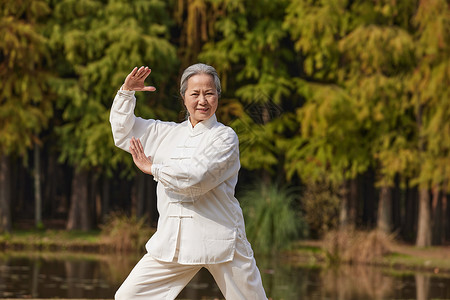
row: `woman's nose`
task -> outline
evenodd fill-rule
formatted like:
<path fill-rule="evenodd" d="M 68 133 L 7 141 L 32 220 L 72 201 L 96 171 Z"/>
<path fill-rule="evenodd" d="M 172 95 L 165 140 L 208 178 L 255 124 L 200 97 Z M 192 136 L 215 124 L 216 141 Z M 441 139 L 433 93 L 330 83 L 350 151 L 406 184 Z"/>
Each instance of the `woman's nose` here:
<path fill-rule="evenodd" d="M 205 95 L 201 94 L 199 97 L 199 103 L 202 104 L 206 104 L 207 102 Z"/>

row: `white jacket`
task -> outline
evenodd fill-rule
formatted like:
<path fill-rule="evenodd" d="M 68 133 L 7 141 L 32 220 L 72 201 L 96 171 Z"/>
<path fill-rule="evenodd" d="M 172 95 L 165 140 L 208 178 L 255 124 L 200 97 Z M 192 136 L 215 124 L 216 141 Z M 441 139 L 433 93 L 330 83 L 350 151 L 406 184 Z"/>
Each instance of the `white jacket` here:
<path fill-rule="evenodd" d="M 134 91 L 125 91 L 119 90 L 115 98 L 111 111 L 110 119 L 115 145 L 128 152 L 131 137 L 139 138 L 143 145 L 145 154 L 153 160 L 152 173 L 157 183 L 157 205 L 160 216 L 156 233 L 151 237 L 146 246 L 147 252 L 156 259 L 169 262 L 174 260 L 177 244 L 179 248 L 178 262 L 182 264 L 205 264 L 220 263 L 232 260 L 238 237 L 245 244 L 249 257 L 253 254 L 250 245 L 246 239 L 242 211 L 238 202 L 234 195 L 240 164 L 239 160 L 238 137 L 232 129 L 218 122 L 215 115 L 193 127 L 189 120 L 182 123 L 164 122 L 157 120 L 145 120 L 134 115 L 135 102 Z"/>

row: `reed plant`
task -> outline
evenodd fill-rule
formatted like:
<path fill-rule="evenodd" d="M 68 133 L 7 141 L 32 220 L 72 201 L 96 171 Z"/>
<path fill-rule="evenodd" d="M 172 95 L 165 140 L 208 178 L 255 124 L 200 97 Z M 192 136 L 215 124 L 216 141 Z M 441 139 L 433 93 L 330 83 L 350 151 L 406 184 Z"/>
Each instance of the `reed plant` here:
<path fill-rule="evenodd" d="M 146 224 L 145 218 L 138 218 L 135 216 L 128 216 L 123 213 L 111 213 L 108 217 L 105 223 L 101 227 L 101 238 L 104 243 L 117 252 L 125 252 L 138 251 L 142 250 L 145 244 L 154 232 L 152 228 Z"/>
<path fill-rule="evenodd" d="M 394 237 L 380 230 L 364 231 L 356 230 L 352 228 L 341 228 L 341 229 L 328 232 L 325 236 L 323 242 L 323 247 L 329 262 L 332 263 L 348 263 L 353 264 L 357 263 L 374 264 L 380 261 L 385 256 L 391 253 L 394 245 Z"/>
<path fill-rule="evenodd" d="M 242 206 L 246 223 L 247 236 L 255 251 L 262 254 L 272 254 L 282 249 L 286 248 L 294 241 L 306 233 L 306 223 L 299 211 L 294 209 L 295 192 L 287 188 L 281 188 L 275 185 L 268 185 L 261 184 L 247 188 L 239 198 Z"/>

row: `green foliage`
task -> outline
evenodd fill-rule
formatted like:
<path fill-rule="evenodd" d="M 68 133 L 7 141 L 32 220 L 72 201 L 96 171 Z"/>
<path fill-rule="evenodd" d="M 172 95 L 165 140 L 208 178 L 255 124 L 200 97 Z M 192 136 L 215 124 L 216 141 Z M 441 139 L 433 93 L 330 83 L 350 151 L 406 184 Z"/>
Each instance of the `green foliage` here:
<path fill-rule="evenodd" d="M 450 171 L 449 167 L 450 163 L 450 117 L 449 101 L 450 97 L 450 14 L 448 7 L 448 1 L 440 0 L 427 2 L 421 3 L 413 20 L 418 29 L 416 33 L 416 45 L 415 52 L 418 63 L 415 71 L 409 78 L 407 90 L 411 95 L 410 102 L 414 109 L 417 126 L 418 136 L 416 140 L 416 151 L 419 163 L 415 166 L 419 171 L 412 182 L 425 187 L 432 185 L 437 186 L 446 184 L 446 188 L 450 188 Z"/>
<path fill-rule="evenodd" d="M 247 115 L 243 115 L 238 119 L 234 120 L 231 125 L 235 131 L 239 134 L 241 160 L 240 158 L 241 165 L 250 170 L 262 168 L 269 171 L 272 169 L 272 166 L 276 165 L 278 161 L 276 155 L 277 150 L 274 146 L 273 142 L 274 138 L 273 132 L 269 131 L 266 127 L 256 123 Z"/>
<path fill-rule="evenodd" d="M 136 114 L 145 118 L 176 119 L 179 109 L 177 85 L 178 69 L 198 61 L 214 64 L 222 80 L 223 93 L 217 114 L 220 120 L 234 128 L 239 135 L 242 167 L 251 170 L 265 170 L 274 180 L 310 183 L 325 182 L 338 185 L 371 169 L 376 171 L 377 185 L 390 186 L 396 177 L 413 185 L 450 190 L 450 11 L 446 0 L 421 1 L 415 0 L 315 0 L 250 1 L 246 0 L 147 1 L 143 0 L 24 0 L 0 2 L 0 153 L 25 155 L 32 145 L 49 141 L 62 160 L 72 166 L 110 175 L 120 169 L 122 174 L 131 174 L 132 161 L 125 152 L 117 150 L 113 144 L 108 117 L 112 99 L 126 76 L 134 66 L 149 65 L 153 70 L 148 83 L 157 87 L 157 93 L 137 93 Z"/>
<path fill-rule="evenodd" d="M 48 72 L 45 68 L 44 59 L 48 58 L 47 40 L 39 33 L 39 23 L 50 10 L 44 1 L 1 1 L 0 6 L 0 79 L 2 86 L 0 93 L 0 152 L 7 155 L 12 154 L 26 155 L 26 151 L 35 143 L 40 143 L 39 136 L 40 132 L 45 129 L 53 113 L 52 98 L 49 94 L 47 86 Z"/>
<path fill-rule="evenodd" d="M 280 188 L 274 185 L 268 186 L 261 184 L 245 191 L 240 197 L 240 201 L 243 208 L 246 224 L 247 236 L 256 252 L 261 253 L 269 254 L 289 247 L 290 243 L 300 237 L 306 236 L 307 228 L 302 216 L 299 212 L 293 209 L 295 198 L 293 191 L 286 188 Z"/>
<path fill-rule="evenodd" d="M 217 1 L 217 7 L 222 13 L 217 16 L 214 26 L 214 34 L 205 44 L 198 58 L 215 66 L 222 78 L 224 94 L 221 101 L 228 101 L 232 99 L 241 105 L 240 110 L 226 111 L 227 115 L 222 115 L 222 119 L 235 120 L 229 123 L 238 133 L 241 144 L 241 163 L 245 168 L 252 169 L 276 170 L 279 162 L 284 157 L 284 150 L 279 143 L 290 130 L 290 124 L 279 127 L 278 117 L 288 121 L 283 115 L 290 112 L 284 109 L 283 101 L 292 95 L 293 84 L 289 71 L 292 62 L 295 57 L 293 51 L 290 47 L 287 33 L 282 27 L 284 13 L 289 1 Z M 278 111 L 274 114 L 270 113 L 273 107 Z"/>
<path fill-rule="evenodd" d="M 347 91 L 335 85 L 312 84 L 303 81 L 299 81 L 302 92 L 310 99 L 302 107 L 297 110 L 297 120 L 301 124 L 300 135 L 291 139 L 291 143 L 287 144 L 286 167 L 289 177 L 297 173 L 302 179 L 319 180 L 326 178 L 335 183 L 341 182 L 347 178 L 352 178 L 358 174 L 364 172 L 370 164 L 369 140 L 370 136 L 362 129 L 356 112 L 351 109 L 354 105 L 355 99 L 349 96 Z"/>
<path fill-rule="evenodd" d="M 305 99 L 305 104 L 297 108 L 298 121 L 301 126 L 298 134 L 285 144 L 287 150 L 285 168 L 289 179 L 298 174 L 299 178 L 327 179 L 337 183 L 362 173 L 370 166 L 376 167 L 378 183 L 392 186 L 394 177 L 398 174 L 413 179 L 413 183 L 428 183 L 441 184 L 448 181 L 448 167 L 449 140 L 446 136 L 449 130 L 448 104 L 449 94 L 448 73 L 449 9 L 445 1 L 433 1 L 418 5 L 417 1 L 315 1 L 298 0 L 290 2 L 283 27 L 288 30 L 298 52 L 302 57 L 302 73 L 306 74 L 293 79 L 297 88 L 297 94 Z"/>
<path fill-rule="evenodd" d="M 339 60 L 336 39 L 345 34 L 349 25 L 349 13 L 346 9 L 347 1 L 334 0 L 330 1 L 320 0 L 321 1 L 292 0 L 286 10 L 286 16 L 283 23 L 283 28 L 289 32 L 294 44 L 295 50 L 303 55 L 303 63 L 300 67 L 307 77 L 325 81 L 335 80 Z"/>
<path fill-rule="evenodd" d="M 120 87 L 126 76 L 134 66 L 150 65 L 154 70 L 148 83 L 158 87 L 158 93 L 136 95 L 138 99 L 137 114 L 143 117 L 164 118 L 176 115 L 166 108 L 174 104 L 164 105 L 165 97 L 164 83 L 172 78 L 177 61 L 174 47 L 170 44 L 168 27 L 171 23 L 163 1 L 78 1 L 66 0 L 54 2 L 54 18 L 48 26 L 48 33 L 55 56 L 54 62 L 60 78 L 53 82 L 53 87 L 59 96 L 59 105 L 63 110 L 62 116 L 64 122 L 57 130 L 61 151 L 61 159 L 79 168 L 93 169 L 109 174 L 123 162 L 130 167 L 132 161 L 121 151 L 116 151 L 110 130 L 109 111 L 115 93 Z"/>

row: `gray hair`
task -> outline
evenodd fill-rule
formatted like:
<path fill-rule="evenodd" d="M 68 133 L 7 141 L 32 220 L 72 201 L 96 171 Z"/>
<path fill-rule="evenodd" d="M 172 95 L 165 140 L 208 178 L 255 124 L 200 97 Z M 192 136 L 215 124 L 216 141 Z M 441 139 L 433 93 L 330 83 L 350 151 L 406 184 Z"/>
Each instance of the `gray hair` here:
<path fill-rule="evenodd" d="M 221 85 L 219 77 L 214 67 L 201 63 L 197 63 L 186 68 L 182 75 L 181 79 L 180 88 L 180 94 L 184 100 L 184 96 L 187 89 L 187 83 L 189 78 L 195 75 L 202 74 L 207 74 L 212 76 L 214 80 L 215 85 L 219 98 L 221 94 Z"/>

